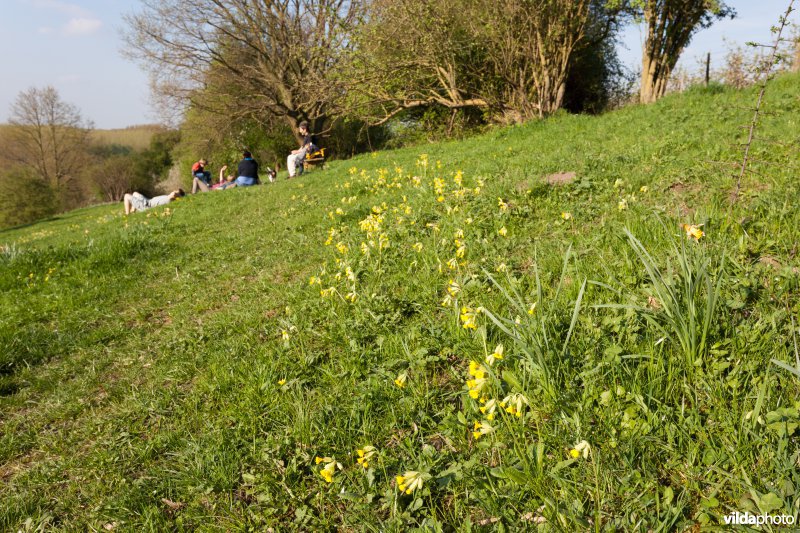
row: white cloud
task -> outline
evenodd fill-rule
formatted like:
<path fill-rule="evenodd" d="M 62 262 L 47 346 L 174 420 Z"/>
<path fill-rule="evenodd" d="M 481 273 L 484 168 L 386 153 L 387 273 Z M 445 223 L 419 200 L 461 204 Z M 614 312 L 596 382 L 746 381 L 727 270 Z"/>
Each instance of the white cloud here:
<path fill-rule="evenodd" d="M 84 18 L 73 18 L 69 20 L 67 24 L 63 27 L 62 32 L 68 36 L 78 36 L 91 34 L 97 31 L 103 24 L 101 20 L 90 18 Z"/>
<path fill-rule="evenodd" d="M 49 11 L 55 11 L 75 17 L 85 17 L 89 15 L 89 11 L 77 5 L 59 0 L 27 0 L 27 3 L 38 9 L 41 9 Z"/>

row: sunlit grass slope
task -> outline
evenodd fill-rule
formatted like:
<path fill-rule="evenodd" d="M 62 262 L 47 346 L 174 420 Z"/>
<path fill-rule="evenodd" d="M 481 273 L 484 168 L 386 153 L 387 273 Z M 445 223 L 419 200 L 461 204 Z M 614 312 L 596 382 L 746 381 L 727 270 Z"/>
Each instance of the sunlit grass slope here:
<path fill-rule="evenodd" d="M 797 441 L 799 377 L 771 361 L 794 365 L 798 314 L 799 191 L 797 150 L 800 77 L 775 80 L 767 94 L 768 115 L 758 135 L 784 144 L 761 142 L 754 146 L 758 174 L 747 175 L 738 202 L 731 208 L 732 171 L 754 93 L 709 88 L 596 117 L 566 115 L 461 141 L 362 156 L 274 185 L 193 196 L 148 213 L 122 217 L 121 206 L 94 207 L 0 234 L 0 529 L 137 530 L 147 529 L 404 531 L 416 527 L 434 530 L 663 531 L 718 523 L 732 510 L 797 515 L 800 502 Z M 545 176 L 574 171 L 574 182 L 549 186 Z M 703 237 L 691 238 L 680 224 L 697 225 Z"/>

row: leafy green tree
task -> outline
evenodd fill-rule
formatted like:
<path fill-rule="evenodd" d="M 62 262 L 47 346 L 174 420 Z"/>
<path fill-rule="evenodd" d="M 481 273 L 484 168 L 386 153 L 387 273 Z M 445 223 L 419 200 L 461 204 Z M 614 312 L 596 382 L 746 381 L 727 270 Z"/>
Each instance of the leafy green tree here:
<path fill-rule="evenodd" d="M 59 205 L 57 197 L 50 184 L 31 167 L 15 166 L 0 174 L 0 196 L 3 200 L 0 204 L 0 226 L 7 227 L 25 224 L 47 217 L 56 213 Z"/>

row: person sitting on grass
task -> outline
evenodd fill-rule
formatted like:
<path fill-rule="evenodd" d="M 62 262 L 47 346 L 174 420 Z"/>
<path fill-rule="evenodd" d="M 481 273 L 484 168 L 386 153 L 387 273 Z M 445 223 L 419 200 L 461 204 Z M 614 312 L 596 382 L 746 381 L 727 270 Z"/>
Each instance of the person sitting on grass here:
<path fill-rule="evenodd" d="M 209 186 L 211 185 L 211 173 L 204 168 L 208 165 L 208 161 L 205 159 L 201 159 L 192 165 L 192 177 L 197 178 L 204 183 Z"/>
<path fill-rule="evenodd" d="M 292 178 L 296 175 L 302 174 L 304 167 L 304 161 L 307 153 L 315 151 L 314 139 L 308 129 L 308 121 L 303 121 L 298 125 L 298 130 L 302 138 L 300 149 L 293 150 L 287 158 L 287 162 L 288 178 Z"/>
<path fill-rule="evenodd" d="M 155 207 L 165 205 L 178 198 L 186 195 L 183 189 L 177 189 L 169 194 L 148 198 L 137 192 L 130 194 L 125 194 L 123 200 L 125 215 L 135 212 L 140 212 Z"/>
<path fill-rule="evenodd" d="M 253 159 L 252 154 L 246 150 L 243 153 L 243 160 L 238 165 L 238 176 L 235 181 L 237 187 L 245 187 L 259 184 L 260 183 L 258 175 L 258 163 Z"/>
<path fill-rule="evenodd" d="M 209 185 L 197 177 L 193 177 L 192 190 L 192 194 L 196 194 L 198 191 L 205 192 L 212 190 L 224 190 L 228 188 L 236 187 L 235 178 L 231 173 L 224 178 L 224 174 L 228 167 L 225 165 L 220 169 L 219 176 L 219 181 L 213 185 L 209 187 Z"/>

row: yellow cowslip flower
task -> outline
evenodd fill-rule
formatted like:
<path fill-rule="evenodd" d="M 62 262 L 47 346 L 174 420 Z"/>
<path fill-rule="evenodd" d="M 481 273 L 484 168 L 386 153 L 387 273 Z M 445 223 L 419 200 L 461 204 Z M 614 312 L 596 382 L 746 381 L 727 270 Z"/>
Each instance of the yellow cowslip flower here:
<path fill-rule="evenodd" d="M 458 263 L 456 258 L 452 258 L 447 261 L 447 265 L 449 269 L 454 270 L 458 268 Z"/>
<path fill-rule="evenodd" d="M 586 440 L 582 440 L 573 447 L 569 452 L 570 456 L 573 458 L 577 458 L 582 455 L 583 459 L 587 459 L 591 451 L 591 446 Z"/>
<path fill-rule="evenodd" d="M 408 471 L 401 475 L 396 476 L 397 489 L 406 494 L 410 494 L 423 488 L 424 481 L 431 478 L 430 474 L 414 471 Z"/>
<path fill-rule="evenodd" d="M 423 250 L 423 246 L 422 243 L 418 242 L 416 242 L 413 246 L 412 248 L 417 252 L 419 253 L 420 252 Z"/>
<path fill-rule="evenodd" d="M 614 182 L 613 187 L 616 188 L 624 187 L 625 183 L 622 179 L 618 179 Z"/>
<path fill-rule="evenodd" d="M 454 234 L 454 239 L 456 240 L 463 239 L 464 237 L 464 233 L 463 229 L 457 229 L 455 233 Z"/>
<path fill-rule="evenodd" d="M 357 463 L 365 469 L 369 468 L 369 463 L 373 458 L 377 456 L 378 450 L 374 446 L 368 445 L 363 448 L 356 450 L 358 456 Z"/>
<path fill-rule="evenodd" d="M 462 245 L 457 248 L 456 253 L 456 257 L 459 258 L 463 258 L 466 252 L 466 246 L 462 244 Z"/>
<path fill-rule="evenodd" d="M 470 361 L 468 371 L 469 375 L 477 379 L 484 379 L 486 372 L 486 368 L 479 363 L 473 360 L 474 361 Z"/>
<path fill-rule="evenodd" d="M 502 360 L 503 358 L 504 348 L 502 344 L 498 344 L 495 349 L 494 352 L 486 357 L 486 363 L 490 365 L 490 366 L 494 364 L 496 360 Z"/>
<path fill-rule="evenodd" d="M 408 377 L 407 372 L 402 372 L 404 373 L 399 374 L 395 380 L 394 381 L 395 385 L 399 388 L 405 388 Z"/>
<path fill-rule="evenodd" d="M 343 215 L 346 213 L 339 207 L 337 207 L 337 209 L 335 211 L 336 214 L 339 215 Z"/>
<path fill-rule="evenodd" d="M 447 291 L 450 296 L 454 297 L 459 293 L 461 292 L 461 288 L 460 286 L 455 280 L 451 279 L 447 288 Z"/>
<path fill-rule="evenodd" d="M 336 248 L 338 252 L 342 254 L 346 254 L 347 253 L 349 249 L 347 245 L 340 241 L 336 244 Z"/>
<path fill-rule="evenodd" d="M 463 180 L 463 172 L 460 170 L 458 170 L 455 175 L 454 177 L 454 181 L 459 187 L 462 186 Z"/>
<path fill-rule="evenodd" d="M 643 186 L 638 190 L 642 193 L 647 193 L 649 189 L 647 186 Z"/>
<path fill-rule="evenodd" d="M 309 279 L 309 285 L 320 284 L 321 284 L 321 279 L 315 276 L 311 276 Z"/>
<path fill-rule="evenodd" d="M 498 403 L 496 399 L 490 399 L 479 408 L 480 412 L 483 413 L 488 421 L 493 421 L 497 407 L 498 407 Z"/>
<path fill-rule="evenodd" d="M 623 198 L 619 200 L 618 204 L 618 208 L 620 211 L 625 210 L 628 208 L 628 203 L 627 199 Z"/>
<path fill-rule="evenodd" d="M 531 303 L 528 309 L 527 312 L 529 315 L 533 315 L 535 311 L 537 304 L 537 302 Z"/>
<path fill-rule="evenodd" d="M 367 243 L 365 242 L 361 242 L 360 245 L 360 249 L 363 255 L 369 257 L 370 253 L 370 249 Z"/>
<path fill-rule="evenodd" d="M 462 327 L 465 329 L 477 329 L 477 312 L 470 307 L 464 306 L 461 310 L 460 318 L 462 322 Z"/>
<path fill-rule="evenodd" d="M 358 296 L 356 292 L 354 291 L 350 291 L 344 298 L 352 303 L 353 303 L 357 300 Z"/>
<path fill-rule="evenodd" d="M 705 235 L 702 229 L 702 224 L 698 225 L 682 224 L 681 227 L 685 232 L 688 238 L 694 238 L 696 242 Z"/>
<path fill-rule="evenodd" d="M 336 291 L 335 287 L 328 287 L 330 288 L 320 290 L 320 296 L 324 298 L 331 297 Z"/>
<path fill-rule="evenodd" d="M 569 220 L 573 217 L 572 216 L 570 212 L 562 212 L 561 214 L 561 218 L 565 220 Z"/>
<path fill-rule="evenodd" d="M 350 175 L 354 175 L 358 173 L 358 168 L 354 166 L 352 167 L 350 167 L 348 171 Z"/>
<path fill-rule="evenodd" d="M 479 421 L 481 422 L 475 421 L 474 423 L 472 435 L 476 440 L 483 436 L 494 432 L 494 428 L 493 428 L 488 420 Z"/>
<path fill-rule="evenodd" d="M 499 273 L 503 273 L 507 272 L 508 268 L 506 264 L 507 263 L 502 262 L 496 267 L 496 271 Z"/>
<path fill-rule="evenodd" d="M 439 195 L 436 200 L 440 203 L 444 202 L 445 198 L 443 195 Z"/>
<path fill-rule="evenodd" d="M 501 212 L 505 212 L 509 209 L 509 204 L 502 198 L 498 197 L 498 208 L 499 206 Z"/>
<path fill-rule="evenodd" d="M 280 386 L 281 386 L 285 385 L 287 381 L 286 379 L 282 379 L 277 382 Z"/>
<path fill-rule="evenodd" d="M 499 405 L 504 408 L 506 412 L 515 416 L 521 417 L 525 406 L 529 405 L 528 401 L 524 395 L 520 393 L 511 393 L 502 400 Z"/>
<path fill-rule="evenodd" d="M 282 340 L 287 341 L 289 341 L 290 337 L 289 332 L 285 329 L 281 331 L 281 334 Z"/>
<path fill-rule="evenodd" d="M 383 250 L 388 248 L 390 246 L 390 242 L 387 235 L 383 232 L 379 237 L 378 246 L 379 244 L 379 250 Z"/>
<path fill-rule="evenodd" d="M 418 176 L 412 176 L 411 179 L 412 182 L 415 187 L 417 187 L 421 186 L 421 178 Z"/>
<path fill-rule="evenodd" d="M 320 476 L 328 483 L 332 483 L 333 481 L 334 475 L 337 468 L 342 469 L 342 466 L 336 462 L 334 458 L 330 457 L 319 457 L 319 456 L 315 458 L 315 464 L 325 463 L 325 465 L 319 472 Z"/>
<path fill-rule="evenodd" d="M 503 226 L 498 230 L 498 234 L 503 237 L 507 236 L 508 231 L 505 226 Z"/>
<path fill-rule="evenodd" d="M 449 307 L 453 302 L 453 300 L 450 294 L 446 294 L 440 304 L 443 307 Z"/>

